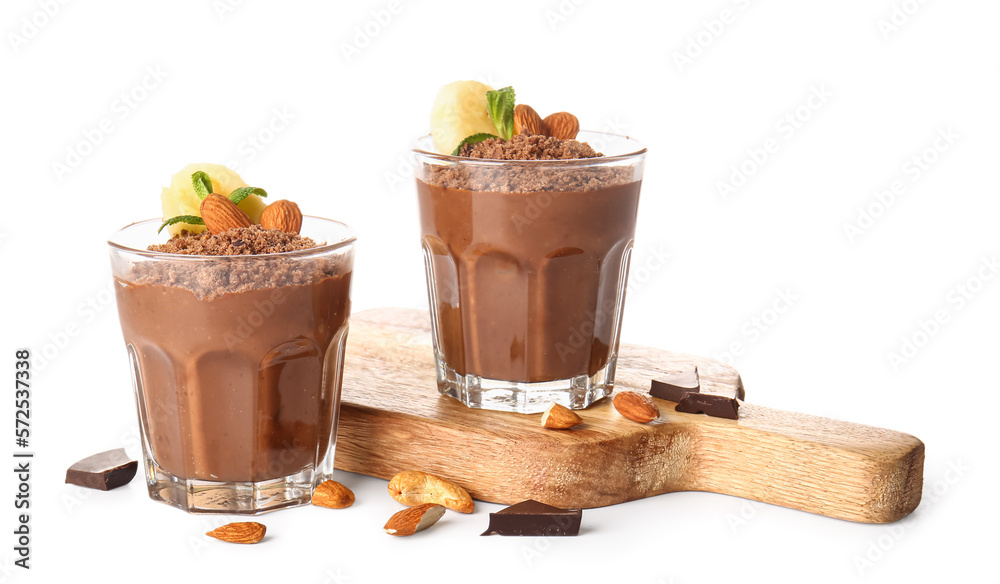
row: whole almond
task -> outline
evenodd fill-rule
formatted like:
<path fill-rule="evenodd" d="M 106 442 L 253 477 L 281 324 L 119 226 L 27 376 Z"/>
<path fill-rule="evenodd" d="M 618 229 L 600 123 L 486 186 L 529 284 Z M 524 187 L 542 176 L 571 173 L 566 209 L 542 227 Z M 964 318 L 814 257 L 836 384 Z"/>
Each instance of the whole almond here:
<path fill-rule="evenodd" d="M 615 396 L 612 402 L 615 408 L 622 416 L 641 423 L 649 423 L 659 417 L 659 411 L 657 407 L 650 397 L 646 395 L 631 391 L 622 391 Z"/>
<path fill-rule="evenodd" d="M 397 536 L 407 536 L 423 530 L 434 524 L 442 517 L 446 510 L 444 506 L 432 503 L 428 503 L 402 510 L 391 516 L 383 529 L 385 533 Z"/>
<path fill-rule="evenodd" d="M 263 229 L 276 229 L 287 233 L 298 234 L 302 226 L 303 216 L 297 204 L 288 200 L 278 200 L 267 206 L 263 211 L 260 218 L 260 224 Z"/>
<path fill-rule="evenodd" d="M 202 202 L 200 206 L 201 217 L 209 231 L 214 234 L 218 234 L 234 228 L 249 227 L 253 224 L 250 218 L 229 199 L 219 194 L 209 194 Z"/>
<path fill-rule="evenodd" d="M 209 536 L 227 542 L 245 544 L 255 544 L 262 540 L 266 531 L 266 527 L 262 524 L 254 522 L 236 522 L 227 524 L 206 533 Z"/>
<path fill-rule="evenodd" d="M 351 506 L 355 500 L 355 495 L 349 488 L 338 482 L 331 480 L 327 480 L 318 485 L 313 493 L 311 501 L 313 505 L 336 509 L 341 509 Z"/>
<path fill-rule="evenodd" d="M 559 139 L 575 139 L 579 131 L 579 122 L 575 115 L 565 112 L 557 112 L 546 117 L 543 121 L 550 135 Z"/>
<path fill-rule="evenodd" d="M 541 417 L 541 424 L 543 427 L 557 429 L 568 429 L 582 422 L 582 418 L 573 411 L 557 403 L 552 403 L 543 413 Z"/>
<path fill-rule="evenodd" d="M 471 513 L 474 508 L 474 503 L 467 490 L 444 478 L 419 471 L 403 471 L 394 476 L 388 484 L 389 493 L 396 501 L 411 507 L 428 503 L 440 504 L 450 509 L 464 513 Z"/>
<path fill-rule="evenodd" d="M 532 107 L 525 104 L 519 104 L 515 106 L 513 119 L 514 125 L 514 134 L 526 134 L 549 135 L 547 127 L 540 116 Z"/>

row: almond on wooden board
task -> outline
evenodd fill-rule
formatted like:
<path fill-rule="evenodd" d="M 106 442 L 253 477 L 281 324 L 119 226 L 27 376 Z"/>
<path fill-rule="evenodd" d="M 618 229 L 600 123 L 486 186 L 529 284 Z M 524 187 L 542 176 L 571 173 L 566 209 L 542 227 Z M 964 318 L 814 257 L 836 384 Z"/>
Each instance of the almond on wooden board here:
<path fill-rule="evenodd" d="M 557 429 L 567 429 L 577 425 L 582 422 L 582 418 L 572 410 L 557 403 L 552 403 L 543 413 L 541 417 L 541 424 L 543 427 Z"/>
<path fill-rule="evenodd" d="M 623 416 L 637 422 L 644 423 L 649 423 L 659 417 L 659 411 L 657 407 L 650 397 L 646 395 L 631 391 L 623 391 L 614 396 L 612 403 L 616 410 Z"/>
<path fill-rule="evenodd" d="M 567 112 L 557 112 L 546 117 L 543 121 L 549 133 L 549 135 L 559 139 L 575 139 L 579 131 L 579 122 L 576 116 Z"/>
<path fill-rule="evenodd" d="M 278 200 L 267 206 L 263 211 L 260 218 L 260 224 L 263 229 L 276 229 L 287 233 L 298 234 L 302 226 L 303 216 L 297 204 L 288 200 Z"/>
<path fill-rule="evenodd" d="M 226 197 L 215 193 L 207 195 L 201 203 L 200 208 L 201 216 L 208 230 L 215 235 L 234 228 L 249 227 L 253 224 L 249 217 L 230 200 Z"/>
<path fill-rule="evenodd" d="M 222 526 L 206 533 L 209 536 L 227 542 L 245 544 L 255 544 L 262 540 L 266 532 L 266 527 L 262 524 L 254 522 L 234 522 Z"/>
<path fill-rule="evenodd" d="M 430 503 L 440 504 L 450 509 L 464 513 L 471 513 L 474 508 L 474 503 L 468 492 L 463 488 L 448 480 L 441 477 L 420 471 L 403 471 L 393 476 L 388 485 L 388 490 L 394 500 L 408 506 L 414 506 Z"/>
<path fill-rule="evenodd" d="M 355 495 L 348 487 L 336 481 L 328 480 L 319 484 L 314 491 L 311 500 L 312 504 L 318 506 L 336 509 L 341 509 L 351 506 L 355 500 Z"/>
<path fill-rule="evenodd" d="M 442 517 L 446 510 L 444 506 L 432 503 L 427 503 L 399 511 L 390 518 L 383 528 L 384 532 L 396 536 L 407 536 L 423 530 L 434 524 Z"/>
<path fill-rule="evenodd" d="M 524 134 L 549 135 L 547 127 L 538 113 L 532 107 L 525 104 L 517 104 L 514 109 L 514 114 L 513 118 L 515 135 Z"/>

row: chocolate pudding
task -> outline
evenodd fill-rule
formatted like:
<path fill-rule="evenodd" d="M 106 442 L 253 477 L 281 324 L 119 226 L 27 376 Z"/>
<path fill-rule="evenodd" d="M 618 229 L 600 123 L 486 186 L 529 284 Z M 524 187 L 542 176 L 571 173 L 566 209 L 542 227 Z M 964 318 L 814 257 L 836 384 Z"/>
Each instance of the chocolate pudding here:
<path fill-rule="evenodd" d="M 612 388 L 628 263 L 634 237 L 641 180 L 641 162 L 601 157 L 588 146 L 539 136 L 517 137 L 507 142 L 489 140 L 462 149 L 469 156 L 534 156 L 537 160 L 483 160 L 476 158 L 428 156 L 418 171 L 417 189 L 441 391 L 473 406 L 529 412 L 542 410 L 553 400 L 578 409 L 607 394 Z M 508 394 L 493 399 L 502 383 L 514 384 Z M 523 384 L 547 384 L 538 392 Z M 589 158 L 564 160 L 575 155 Z"/>
<path fill-rule="evenodd" d="M 137 402 L 150 472 L 192 484 L 191 480 L 233 485 L 281 480 L 305 493 L 279 494 L 297 504 L 308 502 L 314 475 L 332 472 L 343 358 L 348 328 L 353 248 L 318 247 L 282 253 L 217 257 L 182 255 L 184 249 L 200 249 L 205 245 L 193 237 L 183 243 L 171 242 L 173 253 L 140 253 L 113 262 L 120 320 L 134 375 Z M 276 495 L 248 502 L 183 501 L 183 490 L 159 496 L 181 507 L 231 511 L 266 510 Z M 229 237 L 223 251 L 268 244 L 255 226 L 242 237 Z"/>
<path fill-rule="evenodd" d="M 418 181 L 425 258 L 433 272 L 433 300 L 437 318 L 439 347 L 444 361 L 462 377 L 468 373 L 491 379 L 533 383 L 595 375 L 607 365 L 612 352 L 617 350 L 618 314 L 634 234 L 640 186 L 639 181 L 588 190 L 518 193 L 456 189 Z"/>

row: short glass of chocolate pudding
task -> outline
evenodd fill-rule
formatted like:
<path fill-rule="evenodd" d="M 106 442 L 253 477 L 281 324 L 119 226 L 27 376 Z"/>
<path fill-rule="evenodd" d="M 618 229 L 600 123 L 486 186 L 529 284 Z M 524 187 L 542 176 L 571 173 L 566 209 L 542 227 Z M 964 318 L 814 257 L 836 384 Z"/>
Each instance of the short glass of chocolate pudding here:
<path fill-rule="evenodd" d="M 208 232 L 155 245 L 160 219 L 134 223 L 115 234 L 109 241 L 119 316 L 131 368 L 143 447 L 146 480 L 151 498 L 191 512 L 253 514 L 309 503 L 315 486 L 332 477 L 344 356 L 350 308 L 350 291 L 355 235 L 343 223 L 306 216 L 299 236 L 252 226 L 211 236 Z"/>
<path fill-rule="evenodd" d="M 552 401 L 578 410 L 612 393 L 630 254 L 633 242 L 646 148 L 628 137 L 592 132 L 580 132 L 576 142 L 538 136 L 515 136 L 502 147 L 485 143 L 470 154 L 489 158 L 435 154 L 431 137 L 422 138 L 415 149 L 417 187 L 439 391 L 475 408 L 530 413 L 544 410 Z M 501 159 L 508 156 L 536 157 L 532 159 Z"/>

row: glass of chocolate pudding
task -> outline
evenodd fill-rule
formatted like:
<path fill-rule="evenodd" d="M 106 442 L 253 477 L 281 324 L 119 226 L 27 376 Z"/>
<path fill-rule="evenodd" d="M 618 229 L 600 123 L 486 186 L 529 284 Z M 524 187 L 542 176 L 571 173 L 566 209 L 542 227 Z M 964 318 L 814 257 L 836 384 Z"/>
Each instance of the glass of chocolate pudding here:
<path fill-rule="evenodd" d="M 436 154 L 429 136 L 418 141 L 415 151 L 417 188 L 439 391 L 472 407 L 526 413 L 543 411 L 552 401 L 578 410 L 612 393 L 630 254 L 633 243 L 646 148 L 628 137 L 581 131 L 575 144 L 554 142 L 541 136 L 515 136 L 502 148 L 474 153 L 485 158 Z M 503 156 L 551 157 L 547 159 L 497 159 Z M 595 149 L 582 151 L 579 142 L 589 143 Z"/>
<path fill-rule="evenodd" d="M 315 486 L 332 477 L 345 344 L 347 336 L 355 236 L 349 227 L 339 222 L 305 216 L 301 233 L 312 240 L 298 245 L 273 240 L 287 234 L 252 227 L 243 238 L 230 238 L 226 246 L 208 251 L 224 255 L 194 255 L 192 250 L 161 251 L 170 245 L 148 245 L 168 239 L 157 235 L 160 220 L 141 221 L 120 230 L 109 241 L 119 316 L 131 368 L 144 454 L 145 476 L 151 498 L 192 512 L 252 514 L 309 503 Z"/>

